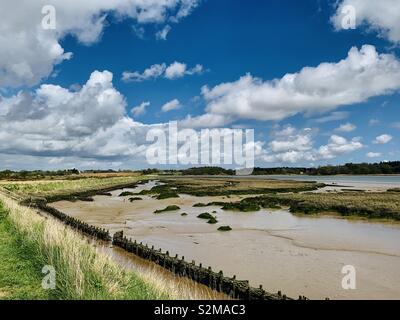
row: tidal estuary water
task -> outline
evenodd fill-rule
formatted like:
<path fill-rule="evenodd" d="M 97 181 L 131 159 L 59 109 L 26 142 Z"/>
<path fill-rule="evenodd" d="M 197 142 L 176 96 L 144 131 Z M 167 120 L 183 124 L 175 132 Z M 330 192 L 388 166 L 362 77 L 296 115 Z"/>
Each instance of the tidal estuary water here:
<path fill-rule="evenodd" d="M 304 295 L 312 299 L 322 299 L 326 297 L 333 299 L 400 299 L 400 224 L 376 223 L 341 219 L 332 217 L 297 217 L 285 210 L 262 210 L 258 212 L 246 213 L 223 211 L 218 207 L 194 208 L 192 204 L 216 201 L 232 201 L 243 197 L 198 197 L 183 195 L 178 199 L 156 200 L 148 196 L 141 196 L 144 200 L 129 202 L 127 197 L 117 197 L 123 190 L 115 190 L 111 196 L 95 196 L 93 202 L 71 202 L 63 201 L 52 204 L 55 208 L 91 224 L 109 229 L 111 234 L 122 229 L 128 237 L 170 252 L 171 255 L 179 254 L 189 261 L 194 260 L 217 271 L 223 270 L 226 275 L 235 275 L 242 280 L 249 280 L 251 285 L 256 286 L 262 284 L 267 291 L 274 292 L 281 291 L 291 297 Z M 350 264 L 356 268 L 356 290 L 343 290 L 342 285 L 342 267 Z M 201 212 L 213 213 L 219 221 L 217 225 L 211 225 L 197 217 Z M 182 210 L 160 214 L 152 213 L 158 209 L 163 209 L 169 205 L 178 205 Z M 124 189 L 124 191 L 140 192 L 153 186 L 154 181 L 134 189 Z M 229 225 L 233 230 L 229 232 L 217 232 L 218 226 Z M 184 211 L 188 216 L 180 216 Z"/>

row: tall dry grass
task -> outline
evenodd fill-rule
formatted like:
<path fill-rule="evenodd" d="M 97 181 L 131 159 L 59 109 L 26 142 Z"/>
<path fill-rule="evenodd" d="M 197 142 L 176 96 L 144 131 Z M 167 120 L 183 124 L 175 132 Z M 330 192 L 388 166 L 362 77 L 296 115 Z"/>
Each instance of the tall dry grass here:
<path fill-rule="evenodd" d="M 160 267 L 152 264 L 145 266 L 136 266 L 128 269 L 123 267 L 111 253 L 100 246 L 95 247 L 82 235 L 74 231 L 58 221 L 50 217 L 40 215 L 33 209 L 19 205 L 16 201 L 0 194 L 0 202 L 8 212 L 8 218 L 23 239 L 31 243 L 43 261 L 43 265 L 52 265 L 56 271 L 56 288 L 52 294 L 55 299 L 159 299 L 187 299 L 202 300 L 221 299 L 225 297 L 187 279 L 174 276 Z"/>
<path fill-rule="evenodd" d="M 0 195 L 0 200 L 8 213 L 8 218 L 25 240 L 33 244 L 38 254 L 43 260 L 43 264 L 54 266 L 56 273 L 56 288 L 53 293 L 54 298 L 65 299 L 150 299 L 169 298 L 167 291 L 158 290 L 134 273 L 128 272 L 113 262 L 109 256 L 101 253 L 89 244 L 80 234 L 69 229 L 58 221 L 38 215 L 34 210 L 21 206 L 15 201 Z"/>

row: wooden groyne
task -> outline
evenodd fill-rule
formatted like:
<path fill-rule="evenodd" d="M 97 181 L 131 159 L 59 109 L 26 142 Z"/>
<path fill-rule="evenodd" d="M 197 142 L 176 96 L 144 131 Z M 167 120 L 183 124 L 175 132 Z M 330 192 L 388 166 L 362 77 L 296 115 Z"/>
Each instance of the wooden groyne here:
<path fill-rule="evenodd" d="M 44 211 L 69 226 L 87 235 L 103 241 L 110 241 L 112 239 L 108 230 L 96 227 L 88 224 L 70 216 L 69 216 L 62 212 L 52 207 L 47 205 L 46 202 L 41 201 L 37 201 L 34 205 L 39 209 Z"/>
<path fill-rule="evenodd" d="M 123 234 L 123 230 L 114 234 L 113 239 L 113 245 L 121 248 L 128 252 L 135 254 L 139 257 L 155 263 L 159 265 L 178 276 L 186 277 L 196 282 L 204 285 L 212 289 L 225 294 L 235 299 L 248 300 L 292 300 L 279 292 L 276 294 L 269 293 L 264 290 L 262 286 L 258 288 L 252 288 L 247 280 L 237 280 L 235 276 L 231 277 L 225 277 L 222 271 L 214 272 L 211 267 L 205 268 L 202 264 L 196 265 L 195 261 L 189 262 L 185 261 L 184 257 L 179 258 L 178 255 L 171 257 L 168 251 L 163 253 L 161 249 L 155 250 L 154 246 L 150 248 L 148 245 L 127 239 Z M 307 299 L 304 297 L 299 297 L 299 299 Z"/>

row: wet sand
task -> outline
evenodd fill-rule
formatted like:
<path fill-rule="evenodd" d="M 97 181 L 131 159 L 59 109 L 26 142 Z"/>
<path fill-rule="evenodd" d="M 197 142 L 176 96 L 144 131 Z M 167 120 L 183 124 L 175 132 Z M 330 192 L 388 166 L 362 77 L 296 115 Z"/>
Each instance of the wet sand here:
<path fill-rule="evenodd" d="M 280 290 L 289 296 L 305 295 L 313 299 L 321 299 L 327 297 L 334 299 L 400 299 L 400 225 L 394 225 L 345 220 L 326 217 L 314 218 L 294 216 L 285 210 L 264 210 L 252 213 L 244 213 L 223 211 L 218 207 L 193 208 L 193 204 L 217 201 L 233 201 L 244 197 L 196 197 L 183 195 L 178 199 L 155 200 L 147 196 L 140 196 L 145 200 L 129 202 L 127 197 L 118 197 L 122 190 L 115 190 L 112 197 L 102 196 L 94 197 L 95 202 L 70 202 L 62 201 L 51 205 L 64 212 L 94 225 L 104 227 L 113 232 L 124 230 L 127 236 L 169 252 L 185 256 L 185 260 L 194 260 L 217 271 L 223 270 L 226 275 L 236 274 L 238 278 L 249 280 L 251 285 L 256 286 L 262 284 L 267 291 L 274 292 Z M 343 290 L 341 286 L 343 275 L 341 271 L 344 265 L 353 265 L 357 272 L 357 290 Z M 198 213 L 215 211 L 219 224 L 209 225 L 206 221 L 197 218 Z M 154 210 L 165 208 L 168 205 L 178 205 L 182 210 L 160 214 L 153 214 Z M 221 225 L 230 225 L 234 231 L 224 233 L 216 230 Z M 152 187 L 154 182 L 134 190 L 128 188 L 123 191 L 138 191 Z M 185 217 L 180 214 L 184 212 L 189 214 Z"/>

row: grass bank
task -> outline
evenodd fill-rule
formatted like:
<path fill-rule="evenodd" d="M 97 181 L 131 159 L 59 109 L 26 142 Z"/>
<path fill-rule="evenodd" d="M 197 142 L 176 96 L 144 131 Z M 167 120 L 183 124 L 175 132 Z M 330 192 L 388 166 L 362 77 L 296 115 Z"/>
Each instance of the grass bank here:
<path fill-rule="evenodd" d="M 24 239 L 17 231 L 7 217 L 7 212 L 0 205 L 0 254 L 1 258 L 0 265 L 0 299 L 20 300 L 21 299 L 51 299 L 50 292 L 45 290 L 41 287 L 42 276 L 40 271 L 43 266 L 41 259 L 36 255 L 34 246 L 24 241 Z"/>
<path fill-rule="evenodd" d="M 135 175 L 133 176 L 90 177 L 72 180 L 50 180 L 28 181 L 4 181 L 0 182 L 0 188 L 5 190 L 22 199 L 29 197 L 45 197 L 49 199 L 57 200 L 57 198 L 60 198 L 77 195 L 84 196 L 90 196 L 99 191 L 110 189 L 120 186 L 127 186 L 131 184 L 133 185 L 140 180 L 146 179 L 148 177 Z"/>
<path fill-rule="evenodd" d="M 95 300 L 104 299 L 150 299 L 171 298 L 166 294 L 167 290 L 160 284 L 158 288 L 133 272 L 124 269 L 113 262 L 109 256 L 100 252 L 93 247 L 79 234 L 66 227 L 61 223 L 49 218 L 44 218 L 31 209 L 20 206 L 16 202 L 0 195 L 0 235 L 1 241 L 0 250 L 2 258 L 0 262 L 0 299 L 91 299 Z M 43 290 L 41 284 L 44 275 L 40 272 L 45 265 L 53 266 L 56 272 L 56 288 L 52 290 Z"/>

